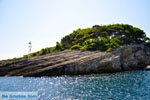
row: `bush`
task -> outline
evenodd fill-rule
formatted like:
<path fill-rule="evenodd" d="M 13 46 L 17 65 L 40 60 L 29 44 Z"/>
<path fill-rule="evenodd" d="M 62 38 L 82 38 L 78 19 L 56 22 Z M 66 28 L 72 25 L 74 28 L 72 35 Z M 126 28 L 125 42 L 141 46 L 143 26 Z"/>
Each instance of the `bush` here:
<path fill-rule="evenodd" d="M 74 45 L 71 47 L 71 50 L 76 49 L 76 50 L 80 50 L 80 49 L 82 46 L 78 44 Z"/>

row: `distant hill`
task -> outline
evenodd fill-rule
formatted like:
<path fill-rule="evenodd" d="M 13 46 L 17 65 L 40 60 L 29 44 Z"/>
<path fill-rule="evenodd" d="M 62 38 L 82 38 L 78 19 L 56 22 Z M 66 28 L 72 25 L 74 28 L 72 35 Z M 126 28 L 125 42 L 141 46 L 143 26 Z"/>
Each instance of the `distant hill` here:
<path fill-rule="evenodd" d="M 62 38 L 60 43 L 58 42 L 57 41 L 56 46 L 47 48 L 44 48 L 39 51 L 35 52 L 30 54 L 30 58 L 31 57 L 48 54 L 49 53 L 54 53 L 65 50 L 74 50 L 72 49 L 80 50 L 85 51 L 83 50 L 93 51 L 97 50 L 102 51 L 112 51 L 117 48 L 123 45 L 130 44 L 139 44 L 143 43 L 149 46 L 150 46 L 150 38 L 146 37 L 146 35 L 144 31 L 136 27 L 131 26 L 133 25 L 123 24 L 114 24 L 110 25 L 94 25 L 93 27 L 89 28 L 82 29 L 78 29 L 74 31 L 70 34 Z M 29 57 L 29 55 L 25 55 L 21 58 L 17 58 L 11 59 L 9 60 L 14 60 L 18 59 L 27 58 Z"/>

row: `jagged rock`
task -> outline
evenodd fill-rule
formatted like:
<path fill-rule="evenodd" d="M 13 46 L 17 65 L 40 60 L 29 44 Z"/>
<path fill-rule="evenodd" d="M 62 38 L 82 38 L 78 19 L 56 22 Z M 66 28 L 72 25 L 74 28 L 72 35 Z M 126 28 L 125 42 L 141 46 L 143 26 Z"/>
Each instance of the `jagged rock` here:
<path fill-rule="evenodd" d="M 147 64 L 146 54 L 145 49 L 143 45 L 130 45 L 126 46 L 123 46 L 121 49 L 121 63 L 124 70 L 139 69 L 140 69 L 146 66 Z"/>
<path fill-rule="evenodd" d="M 121 71 L 120 62 L 120 57 L 119 56 L 115 56 L 113 57 L 106 58 L 102 60 L 101 60 L 97 68 L 99 70 L 97 71 L 104 72 L 112 72 Z"/>
<path fill-rule="evenodd" d="M 88 74 L 99 73 L 110 72 L 114 72 L 130 70 L 144 69 L 147 65 L 150 65 L 150 48 L 143 45 L 126 45 L 119 48 L 112 52 L 89 51 L 64 51 L 53 54 L 48 54 L 43 56 L 39 56 L 27 59 L 18 60 L 16 61 L 4 62 L 0 62 L 0 76 L 48 76 L 65 75 L 69 75 Z"/>

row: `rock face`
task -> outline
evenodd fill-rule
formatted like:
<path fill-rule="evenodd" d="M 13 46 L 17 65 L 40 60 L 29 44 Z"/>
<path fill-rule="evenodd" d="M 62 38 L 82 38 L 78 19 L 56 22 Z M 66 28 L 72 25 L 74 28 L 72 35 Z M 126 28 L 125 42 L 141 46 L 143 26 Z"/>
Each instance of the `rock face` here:
<path fill-rule="evenodd" d="M 52 54 L 48 54 L 43 56 L 39 56 L 27 59 L 20 60 L 7 62 L 0 62 L 0 76 L 48 76 L 67 75 L 89 74 L 97 73 L 114 72 L 130 70 L 134 70 L 143 69 L 148 65 L 150 65 L 150 48 L 143 45 L 126 45 L 119 48 L 112 52 L 89 51 L 63 51 L 58 53 Z"/>

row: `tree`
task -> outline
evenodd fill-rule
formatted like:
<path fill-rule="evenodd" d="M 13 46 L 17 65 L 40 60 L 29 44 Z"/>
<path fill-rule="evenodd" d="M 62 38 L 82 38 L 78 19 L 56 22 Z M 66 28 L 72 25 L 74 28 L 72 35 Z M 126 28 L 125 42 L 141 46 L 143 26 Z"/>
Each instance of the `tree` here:
<path fill-rule="evenodd" d="M 71 49 L 86 50 L 90 50 L 94 51 L 95 50 L 106 51 L 110 51 L 114 50 L 119 47 L 123 45 L 130 44 L 137 44 L 144 43 L 148 46 L 150 46 L 150 38 L 146 37 L 146 35 L 144 31 L 136 27 L 131 26 L 133 25 L 123 24 L 114 24 L 110 25 L 95 25 L 91 28 L 80 29 L 74 30 L 71 34 L 67 35 L 61 39 L 61 42 L 56 42 L 56 46 L 42 49 L 42 50 L 35 52 L 30 54 L 31 57 L 35 56 L 44 55 L 50 53 L 54 53 L 67 49 Z M 27 55 L 26 55 L 22 58 L 26 58 L 29 56 Z"/>
<path fill-rule="evenodd" d="M 59 50 L 63 50 L 63 47 L 61 43 L 57 42 L 56 43 L 56 49 Z"/>

